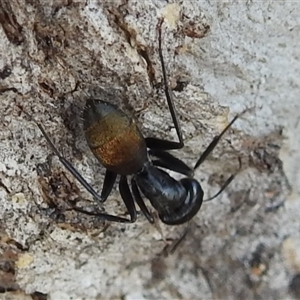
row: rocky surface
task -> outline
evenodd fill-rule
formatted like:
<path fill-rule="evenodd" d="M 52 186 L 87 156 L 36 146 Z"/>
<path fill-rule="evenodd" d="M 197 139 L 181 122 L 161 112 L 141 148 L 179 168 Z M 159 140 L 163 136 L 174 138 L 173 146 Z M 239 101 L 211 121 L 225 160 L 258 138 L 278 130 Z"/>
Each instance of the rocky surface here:
<path fill-rule="evenodd" d="M 183 1 L 172 3 L 165 1 L 30 1 L 2 0 L 0 4 L 0 77 L 1 114 L 0 131 L 0 164 L 1 292 L 7 297 L 24 299 L 26 293 L 35 299 L 179 299 L 242 299 L 286 299 L 299 298 L 300 253 L 299 248 L 300 211 L 299 140 L 299 85 L 300 63 L 299 59 L 300 7 L 296 2 L 270 1 L 259 2 Z M 175 227 L 151 226 L 141 214 L 133 225 L 104 223 L 95 218 L 68 211 L 69 204 L 95 206 L 90 195 L 70 176 L 53 154 L 36 125 L 26 113 L 42 124 L 57 147 L 99 192 L 105 171 L 97 162 L 89 150 L 82 134 L 81 113 L 87 97 L 103 98 L 120 106 L 136 119 L 145 135 L 172 139 L 176 136 L 163 92 L 161 67 L 159 62 L 156 26 L 162 16 L 164 20 L 163 31 L 163 51 L 171 87 L 173 91 L 186 145 L 174 154 L 192 166 L 203 150 L 237 113 L 249 109 L 235 124 L 214 152 L 195 174 L 203 186 L 206 197 L 213 196 L 228 176 L 238 169 L 238 157 L 242 162 L 242 169 L 232 183 L 220 197 L 203 205 L 197 216 L 187 225 Z M 124 216 L 125 209 L 116 187 L 103 207 L 108 212 Z M 185 233 L 184 238 L 173 250 L 168 246 Z"/>

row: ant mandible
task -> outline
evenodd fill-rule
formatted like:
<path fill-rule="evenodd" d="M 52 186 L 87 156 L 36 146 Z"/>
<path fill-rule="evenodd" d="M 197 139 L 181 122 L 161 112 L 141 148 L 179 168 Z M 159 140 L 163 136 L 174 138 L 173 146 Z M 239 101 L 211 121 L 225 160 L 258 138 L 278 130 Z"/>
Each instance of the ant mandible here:
<path fill-rule="evenodd" d="M 104 213 L 94 213 L 79 207 L 73 207 L 74 210 L 91 215 L 95 215 L 101 219 L 114 222 L 133 223 L 137 218 L 135 201 L 150 223 L 154 223 L 154 218 L 145 204 L 141 193 L 147 198 L 158 213 L 160 220 L 164 223 L 170 225 L 179 225 L 191 220 L 198 212 L 203 202 L 203 191 L 199 182 L 193 178 L 194 172 L 205 160 L 217 145 L 220 139 L 236 120 L 238 115 L 231 121 L 219 135 L 215 137 L 199 158 L 194 167 L 190 168 L 184 162 L 170 154 L 167 150 L 182 149 L 184 145 L 181 128 L 178 119 L 171 92 L 168 83 L 162 51 L 161 30 L 163 19 L 157 24 L 159 56 L 161 62 L 165 95 L 178 138 L 179 142 L 172 141 L 149 137 L 145 138 L 131 117 L 127 115 L 116 106 L 110 103 L 97 99 L 88 99 L 83 114 L 83 124 L 86 140 L 93 153 L 106 170 L 102 191 L 100 196 L 72 165 L 56 148 L 40 123 L 36 123 L 43 135 L 60 161 L 95 199 L 102 204 L 106 201 L 116 181 L 116 177 L 120 174 L 119 191 L 129 213 L 130 219 Z M 230 183 L 234 178 L 236 174 L 232 174 L 225 182 L 218 193 L 205 201 L 211 200 L 219 195 Z M 187 177 L 177 181 L 161 168 L 174 171 Z M 126 178 L 131 175 L 131 190 Z M 150 156 L 156 159 L 150 160 Z"/>

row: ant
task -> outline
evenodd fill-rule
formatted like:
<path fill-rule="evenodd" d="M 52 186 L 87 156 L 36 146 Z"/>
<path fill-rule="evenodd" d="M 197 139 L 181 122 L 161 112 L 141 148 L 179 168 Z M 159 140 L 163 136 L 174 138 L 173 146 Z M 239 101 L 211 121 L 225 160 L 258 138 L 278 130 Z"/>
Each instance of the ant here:
<path fill-rule="evenodd" d="M 177 225 L 185 223 L 192 219 L 198 212 L 203 202 L 203 191 L 199 182 L 193 178 L 194 172 L 215 148 L 221 138 L 237 119 L 239 115 L 235 116 L 220 134 L 216 136 L 202 154 L 193 168 L 188 167 L 185 163 L 168 152 L 169 150 L 180 149 L 184 147 L 182 133 L 171 92 L 168 83 L 162 51 L 162 18 L 157 25 L 158 37 L 158 51 L 162 69 L 164 89 L 169 109 L 178 137 L 178 142 L 149 137 L 144 138 L 140 130 L 132 118 L 126 114 L 116 106 L 112 104 L 99 99 L 88 99 L 83 112 L 83 126 L 87 142 L 91 150 L 98 160 L 106 169 L 103 186 L 100 196 L 58 150 L 51 141 L 41 124 L 36 123 L 55 154 L 64 166 L 98 202 L 104 203 L 111 192 L 118 175 L 120 175 L 119 190 L 131 219 L 104 213 L 91 212 L 75 206 L 74 210 L 90 215 L 95 215 L 101 219 L 114 222 L 129 223 L 135 222 L 137 218 L 136 203 L 150 223 L 154 223 L 154 218 L 147 207 L 141 195 L 142 194 L 149 200 L 157 212 L 160 219 L 163 223 L 170 225 Z M 223 185 L 218 193 L 204 201 L 209 201 L 218 196 L 230 183 L 237 174 L 232 174 Z M 162 169 L 172 170 L 187 177 L 177 181 Z M 129 186 L 127 176 L 131 176 L 131 190 Z M 157 158 L 151 161 L 150 156 Z"/>

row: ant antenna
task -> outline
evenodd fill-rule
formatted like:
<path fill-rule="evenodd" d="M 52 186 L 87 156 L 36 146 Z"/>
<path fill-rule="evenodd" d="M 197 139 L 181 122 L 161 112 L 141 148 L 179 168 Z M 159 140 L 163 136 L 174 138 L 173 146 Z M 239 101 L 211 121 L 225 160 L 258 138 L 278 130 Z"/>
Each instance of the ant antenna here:
<path fill-rule="evenodd" d="M 239 167 L 237 171 L 229 177 L 218 192 L 213 196 L 207 199 L 203 200 L 203 202 L 208 202 L 214 199 L 220 195 L 233 180 L 240 171 L 242 166 L 241 158 L 239 157 L 238 156 L 239 166 Z"/>

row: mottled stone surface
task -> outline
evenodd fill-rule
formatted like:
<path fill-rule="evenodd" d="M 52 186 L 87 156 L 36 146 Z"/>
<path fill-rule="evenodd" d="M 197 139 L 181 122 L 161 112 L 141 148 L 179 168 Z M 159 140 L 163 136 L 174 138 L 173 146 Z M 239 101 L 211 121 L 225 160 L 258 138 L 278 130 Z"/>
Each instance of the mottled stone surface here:
<path fill-rule="evenodd" d="M 145 1 L 34 1 L 1 0 L 0 7 L 0 94 L 1 99 L 0 140 L 0 199 L 1 291 L 17 290 L 4 296 L 13 299 L 38 292 L 31 297 L 48 297 L 53 299 L 200 299 L 277 299 L 299 297 L 300 254 L 299 249 L 300 228 L 299 123 L 300 102 L 299 98 L 300 74 L 299 40 L 300 36 L 300 7 L 297 2 L 275 1 L 226 1 L 182 1 L 174 3 L 159 0 Z M 81 112 L 87 97 L 100 97 L 118 105 L 136 118 L 145 136 L 175 139 L 176 135 L 163 93 L 161 68 L 159 63 L 156 26 L 160 17 L 165 19 L 163 27 L 163 52 L 186 144 L 185 149 L 173 153 L 192 166 L 207 145 L 238 112 L 249 109 L 233 127 L 214 152 L 195 174 L 203 186 L 206 197 L 212 196 L 231 173 L 237 170 L 239 156 L 243 162 L 241 172 L 221 196 L 205 205 L 189 225 L 189 231 L 174 253 L 165 255 L 165 240 L 180 238 L 186 227 L 151 226 L 141 214 L 137 222 L 131 225 L 105 224 L 94 218 L 67 211 L 70 203 L 87 207 L 93 206 L 92 198 L 65 170 L 51 151 L 36 125 L 24 112 L 28 113 L 41 123 L 58 148 L 99 192 L 105 171 L 97 162 L 88 147 L 82 133 Z M 107 211 L 124 217 L 125 209 L 116 187 L 103 207 Z"/>

